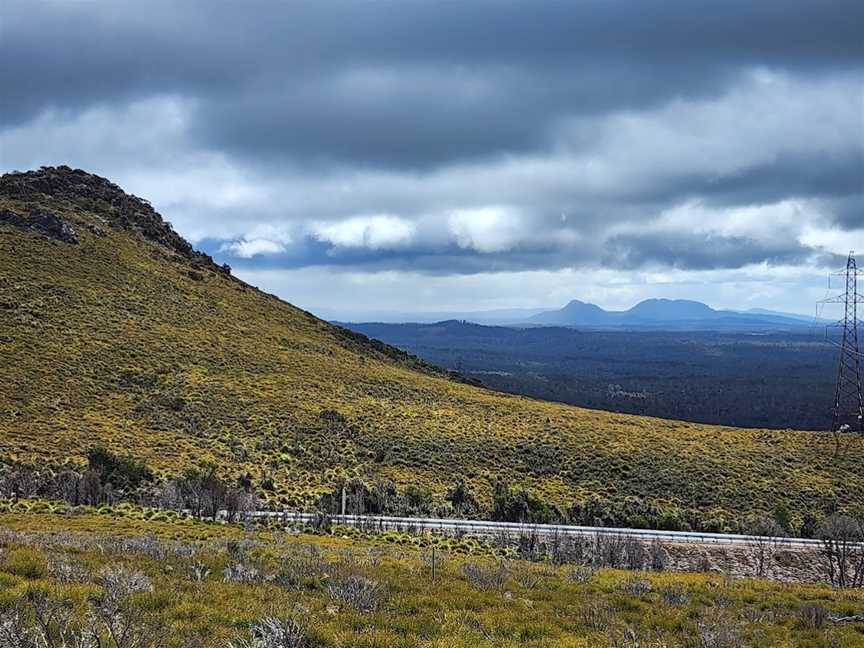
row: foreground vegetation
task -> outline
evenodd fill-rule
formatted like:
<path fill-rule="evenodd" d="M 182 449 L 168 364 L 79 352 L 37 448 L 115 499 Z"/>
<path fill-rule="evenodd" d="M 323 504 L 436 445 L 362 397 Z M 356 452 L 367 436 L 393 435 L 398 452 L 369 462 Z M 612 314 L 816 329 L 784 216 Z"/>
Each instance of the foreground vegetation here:
<path fill-rule="evenodd" d="M 783 508 L 792 530 L 804 527 L 808 511 L 823 517 L 864 502 L 864 478 L 860 463 L 864 439 L 848 436 L 838 448 L 830 435 L 786 431 L 746 430 L 605 413 L 495 393 L 462 383 L 396 350 L 331 325 L 235 279 L 204 256 L 197 255 L 162 222 L 149 205 L 94 176 L 61 168 L 0 178 L 0 182 L 0 302 L 0 460 L 9 466 L 30 465 L 54 472 L 87 469 L 86 449 L 99 444 L 120 455 L 131 453 L 161 478 L 212 465 L 227 483 L 248 479 L 252 490 L 275 507 L 309 507 L 347 481 L 357 479 L 371 489 L 377 482 L 392 483 L 404 493 L 411 484 L 429 491 L 438 506 L 461 479 L 484 510 L 494 509 L 495 483 L 522 489 L 561 511 L 584 510 L 597 500 L 610 510 L 624 511 L 634 499 L 638 510 L 662 510 L 706 529 L 735 529 L 743 516 Z"/>
<path fill-rule="evenodd" d="M 864 610 L 864 591 L 837 591 L 823 586 L 784 585 L 704 573 L 634 572 L 468 556 L 334 537 L 295 535 L 183 520 L 173 522 L 81 513 L 66 516 L 0 513 L 0 638 L 7 647 L 49 646 L 162 648 L 251 647 L 535 646 L 736 648 L 740 646 L 854 647 L 864 645 L 864 622 L 854 618 Z M 26 643 L 44 633 L 49 643 Z"/>

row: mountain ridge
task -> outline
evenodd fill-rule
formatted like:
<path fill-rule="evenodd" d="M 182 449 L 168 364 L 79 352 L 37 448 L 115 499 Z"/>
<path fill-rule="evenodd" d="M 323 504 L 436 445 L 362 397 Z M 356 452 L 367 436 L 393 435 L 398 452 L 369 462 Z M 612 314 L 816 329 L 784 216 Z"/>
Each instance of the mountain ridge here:
<path fill-rule="evenodd" d="M 712 327 L 759 330 L 780 328 L 785 329 L 801 328 L 808 324 L 803 317 L 793 317 L 778 313 L 717 310 L 701 302 L 683 299 L 650 298 L 641 301 L 629 309 L 621 311 L 607 311 L 596 305 L 574 300 L 561 309 L 542 312 L 529 318 L 527 323 L 545 325 L 621 328 L 651 327 L 656 328 L 670 327 L 701 328 Z"/>

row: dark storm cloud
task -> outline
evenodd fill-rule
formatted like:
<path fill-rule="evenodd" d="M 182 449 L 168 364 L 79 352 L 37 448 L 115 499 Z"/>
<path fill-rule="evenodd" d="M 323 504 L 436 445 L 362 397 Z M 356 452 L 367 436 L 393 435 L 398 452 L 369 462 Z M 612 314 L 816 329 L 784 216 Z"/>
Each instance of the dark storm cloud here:
<path fill-rule="evenodd" d="M 827 210 L 833 217 L 836 224 L 842 228 L 848 230 L 852 230 L 864 228 L 864 192 L 850 196 L 827 201 Z"/>
<path fill-rule="evenodd" d="M 709 177 L 688 177 L 680 178 L 665 189 L 665 198 L 671 199 L 688 191 L 694 196 L 703 196 L 710 205 L 754 205 L 770 203 L 792 197 L 849 197 L 861 193 L 864 188 L 864 148 L 857 150 L 834 152 L 823 151 L 812 153 L 780 152 L 771 160 L 735 170 L 731 173 Z M 858 224 L 860 225 L 864 216 L 859 216 Z"/>
<path fill-rule="evenodd" d="M 766 243 L 743 237 L 705 234 L 675 233 L 665 232 L 661 234 L 618 236 L 608 241 L 605 247 L 606 264 L 631 269 L 652 265 L 657 266 L 661 265 L 688 270 L 711 270 L 742 267 L 749 264 L 766 262 L 770 265 L 798 265 L 815 262 L 825 265 L 838 265 L 843 258 L 835 255 L 824 255 L 809 247 L 796 243 L 779 240 Z"/>
<path fill-rule="evenodd" d="M 50 4 L 14 3 L 3 8 L 0 74 L 5 96 L 2 120 L 18 124 L 49 108 L 72 110 L 151 95 L 177 94 L 199 100 L 194 131 L 202 144 L 254 157 L 268 155 L 400 168 L 442 165 L 466 158 L 541 150 L 552 145 L 550 131 L 563 116 L 651 106 L 675 97 L 711 96 L 722 92 L 742 65 L 764 65 L 806 73 L 855 67 L 864 53 L 858 28 L 864 20 L 861 2 L 832 2 L 829 10 L 816 2 L 729 2 L 706 6 L 691 2 L 595 2 L 530 4 L 522 2 L 426 3 L 260 3 Z"/>

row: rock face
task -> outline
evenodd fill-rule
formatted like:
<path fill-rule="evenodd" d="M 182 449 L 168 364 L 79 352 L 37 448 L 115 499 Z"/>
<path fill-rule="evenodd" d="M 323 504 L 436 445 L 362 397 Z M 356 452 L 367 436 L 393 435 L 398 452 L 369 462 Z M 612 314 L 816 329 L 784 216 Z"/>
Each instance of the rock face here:
<path fill-rule="evenodd" d="M 66 243 L 75 244 L 79 242 L 77 235 L 70 223 L 64 219 L 51 213 L 37 209 L 30 212 L 29 216 L 31 227 L 43 232 L 50 237 Z"/>
<path fill-rule="evenodd" d="M 136 232 L 144 238 L 166 247 L 197 265 L 209 265 L 227 274 L 231 271 L 215 264 L 209 255 L 195 251 L 189 243 L 174 231 L 173 227 L 160 216 L 147 201 L 125 192 L 119 187 L 105 178 L 66 166 L 44 167 L 36 171 L 14 172 L 0 176 L 0 195 L 25 202 L 37 199 L 44 195 L 63 200 L 78 212 L 95 214 L 110 227 L 121 228 Z M 37 217 L 45 233 L 54 232 L 53 237 L 68 236 L 49 219 Z M 106 233 L 96 225 L 90 224 L 86 228 L 99 237 Z M 0 220 L 20 227 L 7 215 Z"/>
<path fill-rule="evenodd" d="M 64 243 L 77 244 L 79 239 L 72 225 L 66 220 L 52 213 L 37 209 L 31 210 L 27 219 L 11 210 L 3 209 L 0 213 L 0 223 L 6 223 L 22 229 L 33 231 Z"/>

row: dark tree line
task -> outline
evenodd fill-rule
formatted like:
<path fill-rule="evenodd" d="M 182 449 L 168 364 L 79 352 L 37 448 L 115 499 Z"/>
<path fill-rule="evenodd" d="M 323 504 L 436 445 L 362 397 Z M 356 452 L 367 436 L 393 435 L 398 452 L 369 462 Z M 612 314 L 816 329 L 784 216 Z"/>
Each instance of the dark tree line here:
<path fill-rule="evenodd" d="M 82 469 L 65 468 L 57 471 L 26 466 L 7 467 L 0 472 L 0 496 L 13 499 L 38 497 L 65 501 L 75 506 L 99 506 L 127 502 L 159 508 L 188 512 L 196 517 L 215 519 L 223 514 L 228 521 L 235 521 L 245 513 L 261 507 L 252 489 L 252 476 L 244 475 L 234 483 L 224 480 L 217 472 L 215 465 L 210 464 L 188 469 L 178 477 L 171 479 L 158 479 L 145 464 L 130 457 L 119 456 L 100 446 L 87 451 L 87 465 Z"/>

